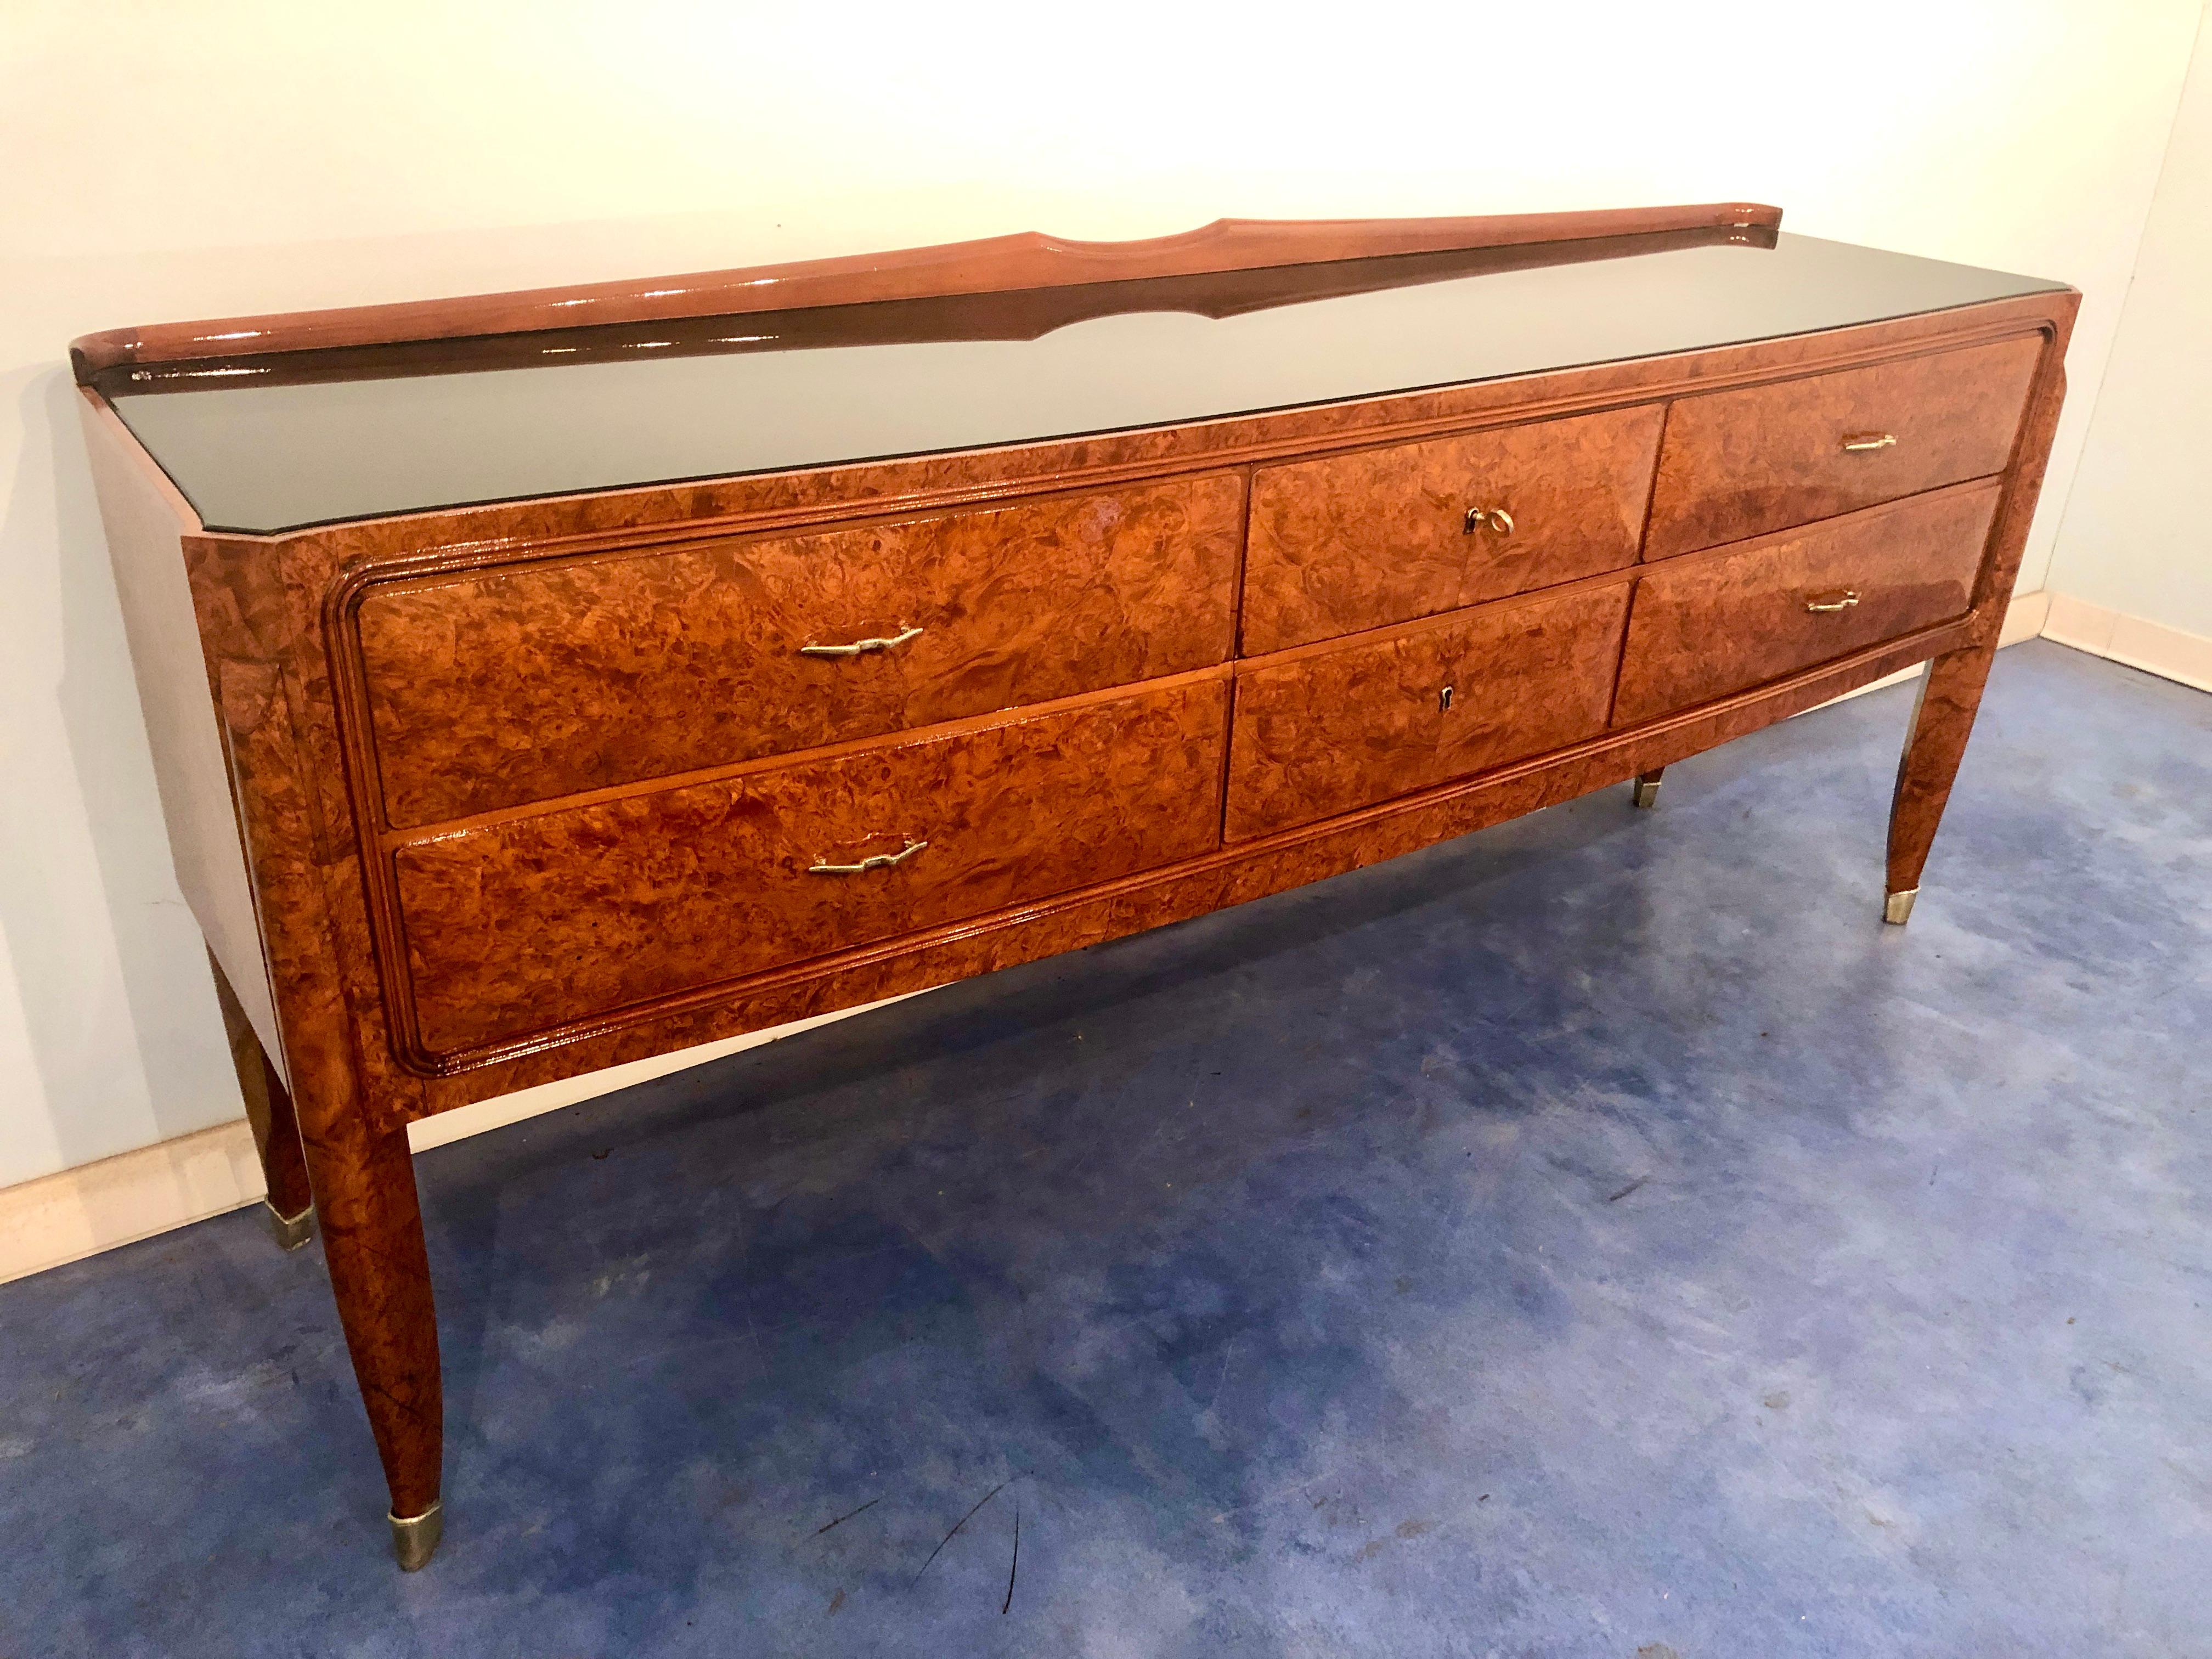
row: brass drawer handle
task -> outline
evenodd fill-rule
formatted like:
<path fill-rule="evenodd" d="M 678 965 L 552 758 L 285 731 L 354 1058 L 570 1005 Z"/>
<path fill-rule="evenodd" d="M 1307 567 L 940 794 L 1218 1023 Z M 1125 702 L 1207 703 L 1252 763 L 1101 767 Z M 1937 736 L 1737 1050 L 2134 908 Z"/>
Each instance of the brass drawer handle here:
<path fill-rule="evenodd" d="M 1842 441 L 1841 448 L 1847 453 L 1871 453 L 1893 446 L 1899 441 L 1893 434 L 1886 432 L 1870 433 L 1845 434 Z"/>
<path fill-rule="evenodd" d="M 1514 520 L 1506 508 L 1475 507 L 1468 510 L 1464 525 L 1464 533 L 1474 534 L 1486 527 L 1503 535 L 1510 534 L 1515 527 Z"/>
<path fill-rule="evenodd" d="M 799 654 L 821 657 L 850 657 L 872 652 L 885 651 L 905 643 L 925 632 L 921 626 L 905 628 L 895 636 L 866 638 L 848 644 L 826 646 L 810 644 L 799 647 Z"/>
<path fill-rule="evenodd" d="M 898 854 L 873 855 L 851 864 L 817 864 L 809 867 L 809 872 L 827 875 L 848 875 L 866 873 L 874 870 L 895 866 L 930 845 L 927 841 L 909 842 Z"/>
<path fill-rule="evenodd" d="M 1805 608 L 1808 612 L 1821 613 L 1843 611 L 1859 604 L 1861 595 L 1855 590 L 1845 589 L 1814 596 L 1807 600 Z"/>

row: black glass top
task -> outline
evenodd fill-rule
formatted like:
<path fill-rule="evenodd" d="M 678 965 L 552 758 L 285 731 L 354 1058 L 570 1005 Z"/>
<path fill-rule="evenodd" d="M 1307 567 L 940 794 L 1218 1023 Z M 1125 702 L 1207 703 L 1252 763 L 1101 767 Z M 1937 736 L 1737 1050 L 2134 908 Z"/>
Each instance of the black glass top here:
<path fill-rule="evenodd" d="M 1796 235 L 1731 228 L 1011 292 L 107 369 L 94 382 L 211 529 L 261 532 L 441 507 L 980 447 L 1255 413 L 1821 331 L 2063 288 L 2063 284 Z"/>

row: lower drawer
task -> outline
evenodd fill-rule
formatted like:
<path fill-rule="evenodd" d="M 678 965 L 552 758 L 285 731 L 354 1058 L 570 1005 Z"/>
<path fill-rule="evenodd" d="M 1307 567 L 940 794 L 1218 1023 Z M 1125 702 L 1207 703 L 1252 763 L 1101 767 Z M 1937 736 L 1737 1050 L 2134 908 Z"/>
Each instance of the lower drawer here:
<path fill-rule="evenodd" d="M 1242 670 L 1238 674 L 1226 818 L 1228 841 L 1249 839 L 1566 745 L 1604 730 L 1628 604 L 1626 583 L 1534 601 L 1508 602 L 1394 630 L 1385 637 L 1347 643 Z"/>
<path fill-rule="evenodd" d="M 1638 585 L 1613 724 L 1621 727 L 1750 687 L 1966 612 L 2001 489 L 1997 480 L 1938 491 L 1745 544 L 1741 549 L 1652 567 Z"/>
<path fill-rule="evenodd" d="M 394 870 L 418 1045 L 433 1059 L 502 1042 L 823 954 L 908 933 L 1194 856 L 1217 845 L 1229 679 L 1219 671 L 988 722 L 938 728 L 759 765 L 720 779 L 506 818 L 401 846 Z"/>

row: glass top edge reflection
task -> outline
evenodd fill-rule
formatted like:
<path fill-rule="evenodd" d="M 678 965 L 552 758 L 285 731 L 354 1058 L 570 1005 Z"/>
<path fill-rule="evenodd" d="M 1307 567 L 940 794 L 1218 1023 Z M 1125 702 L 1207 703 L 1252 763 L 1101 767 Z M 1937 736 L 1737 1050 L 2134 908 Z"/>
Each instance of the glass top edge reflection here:
<path fill-rule="evenodd" d="M 2067 289 L 2066 284 L 1787 235 L 1765 250 L 1726 231 L 1595 240 L 1566 259 L 1559 247 L 1478 251 L 1484 270 L 1468 270 L 1457 254 L 1401 256 L 1233 274 L 1237 284 L 1169 279 L 738 318 L 775 340 L 702 340 L 702 351 L 622 352 L 606 324 L 587 331 L 610 349 L 556 357 L 569 374 L 527 374 L 522 363 L 410 366 L 255 384 L 201 382 L 191 393 L 125 397 L 115 408 L 213 532 L 268 537 L 380 518 L 869 464 L 1278 414 L 1823 332 Z M 805 338 L 757 326 L 769 315 L 818 324 Z M 1007 300 L 1037 306 L 1008 327 Z"/>
<path fill-rule="evenodd" d="M 202 520 L 208 533 L 270 538 L 418 514 L 467 512 L 567 495 L 610 495 L 633 489 L 663 489 L 791 472 L 890 464 L 994 446 L 951 446 L 841 458 L 799 466 L 769 466 L 735 471 L 717 471 L 638 479 L 627 483 L 572 490 L 545 491 L 440 502 L 368 514 L 354 514 L 268 526 L 219 524 Z M 1640 358 L 1633 356 L 1555 365 L 1552 368 L 1387 388 L 1341 398 L 1326 398 L 1274 406 L 1229 410 L 1191 418 L 1191 423 L 1261 417 L 1326 407 L 1333 404 L 1418 395 L 1542 374 L 1599 368 Z M 1034 438 L 1008 441 L 1008 444 L 1074 442 L 1152 429 L 1176 422 L 1153 422 L 1037 434 Z M 1891 320 L 1985 303 L 1975 301 L 1868 320 Z M 1807 331 L 1797 333 L 1745 337 L 1732 343 L 1755 344 L 1769 339 L 1802 337 Z M 2053 283 L 2021 292 L 2060 292 L 2068 285 Z"/>

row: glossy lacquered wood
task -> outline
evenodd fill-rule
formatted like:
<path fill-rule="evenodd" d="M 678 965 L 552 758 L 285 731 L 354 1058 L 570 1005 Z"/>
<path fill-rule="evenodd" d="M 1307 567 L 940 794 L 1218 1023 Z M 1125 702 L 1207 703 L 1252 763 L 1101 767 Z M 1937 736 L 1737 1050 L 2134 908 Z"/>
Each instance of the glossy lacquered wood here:
<path fill-rule="evenodd" d="M 459 1064 L 403 1063 L 383 1009 L 404 996 L 398 973 L 408 950 L 384 859 L 358 854 L 382 835 L 368 711 L 342 619 L 362 588 L 390 580 L 511 562 L 520 549 L 548 558 L 665 544 L 671 528 L 751 535 L 810 530 L 850 518 L 858 502 L 889 513 L 920 514 L 975 506 L 1056 486 L 1114 487 L 1182 471 L 1306 455 L 1380 437 L 1395 441 L 1451 435 L 1480 422 L 1559 416 L 1784 375 L 1864 365 L 1948 341 L 1994 339 L 2043 325 L 2062 343 L 2075 297 L 2064 293 L 1995 301 L 1956 316 L 1915 316 L 1874 325 L 1716 350 L 1689 360 L 1610 363 L 1520 382 L 1485 384 L 1185 428 L 690 485 L 468 509 L 306 532 L 273 540 L 203 534 L 188 541 L 196 598 L 212 651 L 285 666 L 297 687 L 298 784 L 318 799 L 313 855 L 325 860 L 335 899 L 325 925 L 344 981 L 359 1058 L 362 1091 L 380 1121 L 395 1124 L 487 1097 L 818 1012 L 1048 950 L 1054 928 L 1025 909 L 964 922 L 957 951 L 923 934 L 844 953 L 576 1027 Z M 289 818 L 273 833 L 283 848 L 297 845 Z"/>
<path fill-rule="evenodd" d="M 2050 292 L 1805 336 L 1166 428 L 411 515 L 267 538 L 205 533 L 161 493 L 144 455 L 133 490 L 173 516 L 216 697 L 281 1032 L 342 1315 L 397 1514 L 418 1515 L 438 1496 L 441 1450 L 436 1326 L 404 1133 L 409 1121 L 493 1095 L 1111 939 L 1351 869 L 1665 766 L 1918 660 L 1948 660 L 1902 769 L 1891 873 L 1925 855 L 2027 532 L 2076 295 Z M 1930 563 L 1896 583 L 1940 588 L 1941 605 L 1879 608 L 1878 637 L 1852 647 L 1866 597 L 1813 647 L 1739 615 L 1765 593 L 1756 570 L 1711 586 L 1703 635 L 1679 626 L 1677 645 L 1718 651 L 1733 692 L 1680 680 L 1656 700 L 1698 699 L 1596 731 L 1586 719 L 1540 726 L 1605 677 L 1570 665 L 1548 700 L 1522 689 L 1555 659 L 1509 634 L 1457 657 L 1440 648 L 1452 630 L 1539 611 L 1590 613 L 1553 637 L 1596 647 L 1630 589 L 1772 553 L 1774 544 L 1688 553 L 1649 568 L 1535 574 L 1565 588 L 1240 664 L 1236 741 L 1250 748 L 1246 818 L 1223 795 L 1230 667 L 795 752 L 684 775 L 720 672 L 679 661 L 713 580 L 685 586 L 673 611 L 591 612 L 571 641 L 588 658 L 608 615 L 639 673 L 658 675 L 674 736 L 645 759 L 593 770 L 641 738 L 652 699 L 592 705 L 603 726 L 524 784 L 485 762 L 494 796 L 417 776 L 416 811 L 466 814 L 395 825 L 386 817 L 379 706 L 397 674 L 446 675 L 453 724 L 494 684 L 538 723 L 521 748 L 545 742 L 562 700 L 532 684 L 570 672 L 550 648 L 483 678 L 439 648 L 435 593 L 458 586 L 493 615 L 501 582 L 775 543 L 820 546 L 886 526 L 1097 495 L 1200 486 L 1201 476 L 1476 436 L 1476 429 L 1636 411 L 2014 338 L 2033 340 L 2040 368 L 2033 415 L 1999 465 L 2002 511 L 1966 566 L 1972 608 L 1959 599 L 1952 538 L 1922 537 Z M 1444 669 L 1481 742 L 1456 745 L 1396 715 Z M 372 674 L 360 626 L 381 601 L 421 595 L 397 653 Z M 1316 737 L 1331 672 L 1382 716 Z M 911 858 L 850 874 L 812 875 L 797 860 L 865 863 L 931 841 Z M 426 698 L 392 738 L 434 735 L 437 716 Z M 536 791 L 584 786 L 592 793 L 526 805 Z M 706 631 L 728 646 L 739 624 L 726 611 Z M 1155 674 L 1153 634 L 1128 672 Z M 647 613 L 678 620 L 653 649 Z M 1650 653 L 1652 681 L 1686 672 Z M 1433 633 L 1431 654 L 1390 648 Z M 914 702 L 895 718 L 945 717 Z"/>
<path fill-rule="evenodd" d="M 434 1060 L 806 959 L 1170 864 L 1216 845 L 1228 700 L 1226 670 L 1012 717 L 934 729 L 749 769 L 731 776 L 497 821 L 404 844 L 395 854 L 397 890 L 409 945 L 409 981 L 419 1042 Z"/>
<path fill-rule="evenodd" d="M 1654 494 L 1645 557 L 1653 559 L 1809 522 L 1950 483 L 2000 473 L 2011 459 L 2030 387 L 2045 347 L 2040 334 L 1676 402 L 1670 407 Z"/>
<path fill-rule="evenodd" d="M 1254 655 L 1440 612 L 1626 566 L 1637 558 L 1663 411 L 1656 404 L 1555 421 L 1499 427 L 1435 441 L 1354 453 L 1255 471 L 1243 602 L 1243 650 Z"/>
<path fill-rule="evenodd" d="M 91 370 L 88 384 L 111 398 L 201 391 L 212 380 L 246 375 L 259 387 L 480 373 L 496 369 L 635 362 L 647 349 L 657 361 L 882 345 L 1031 341 L 1079 323 L 1148 313 L 1227 319 L 1336 297 L 1377 295 L 1461 277 L 1542 270 L 1711 247 L 1776 249 L 1781 240 L 1771 227 L 1729 223 L 1536 242 L 1370 255 L 1315 263 L 1110 279 L 1032 289 L 943 295 L 746 313 L 738 329 L 727 314 L 546 328 L 449 340 L 415 338 L 340 347 L 164 359 Z"/>
<path fill-rule="evenodd" d="M 336 1304 L 390 1497 L 391 1514 L 418 1516 L 440 1500 L 442 1463 L 442 1391 L 434 1295 L 405 1128 L 368 1107 L 363 1097 L 389 1075 L 370 1058 L 385 1046 L 377 1010 L 349 998 L 349 937 L 340 920 L 356 906 L 333 905 L 333 894 L 348 897 L 345 863 L 331 855 L 311 789 L 295 690 L 278 669 L 228 654 L 270 620 L 258 604 L 217 620 L 201 613 L 209 632 L 218 704 L 236 791 L 236 808 L 263 919 L 263 936 L 290 1075 L 292 1098 Z"/>
<path fill-rule="evenodd" d="M 1711 228 L 1772 232 L 1782 219 L 1779 208 L 1746 203 L 1574 212 L 1401 220 L 1261 221 L 1224 219 L 1181 234 L 1122 242 L 1080 241 L 1032 232 L 930 247 L 681 275 L 458 298 L 125 328 L 80 337 L 70 349 L 80 381 L 116 365 L 494 335 L 599 324 L 738 314 L 987 292 L 1031 289 L 1468 248 L 1492 248 Z"/>
<path fill-rule="evenodd" d="M 1613 724 L 1626 726 L 1787 674 L 1967 611 L 1999 500 L 1999 486 L 1988 483 L 1959 486 L 1723 551 L 1672 561 L 1649 569 L 1638 582 Z"/>
<path fill-rule="evenodd" d="M 358 1114 L 329 1115 L 314 1125 L 307 1139 L 323 1249 L 342 1325 L 386 1480 L 392 1516 L 404 1519 L 422 1516 L 441 1499 L 443 1446 L 442 1381 L 434 1293 L 410 1148 L 404 1131 L 380 1131 Z"/>
<path fill-rule="evenodd" d="M 1220 475 L 799 536 L 730 540 L 517 564 L 365 588 L 353 609 L 386 817 L 401 828 L 1182 673 L 1224 660 L 1231 651 L 1244 487 L 1240 476 Z M 895 640 L 853 655 L 807 654 L 806 649 Z"/>
<path fill-rule="evenodd" d="M 1923 678 L 1907 731 L 1893 795 L 1887 845 L 1886 891 L 1893 895 L 1917 891 L 1966 745 L 1996 649 L 2003 604 L 2013 589 L 2063 399 L 2065 377 L 2063 364 L 2053 358 L 2043 366 L 2014 472 L 2003 501 L 1978 589 L 1978 627 L 1969 645 L 1934 657 Z"/>
<path fill-rule="evenodd" d="M 1587 738 L 1606 727 L 1628 604 L 1626 581 L 1554 597 L 1498 604 L 1276 660 L 1239 666 L 1225 823 L 1226 840 L 1242 842 L 1497 767 Z"/>
<path fill-rule="evenodd" d="M 1632 360 L 1186 424 L 1046 441 L 997 449 L 915 455 L 767 473 L 444 508 L 383 519 L 317 526 L 268 536 L 203 532 L 209 544 L 234 561 L 279 551 L 292 579 L 322 594 L 349 575 L 374 580 L 414 569 L 498 562 L 521 546 L 543 557 L 617 544 L 658 544 L 674 529 L 733 535 L 787 532 L 848 521 L 859 513 L 888 515 L 946 511 L 1048 491 L 1107 488 L 1220 467 L 1311 458 L 1320 453 L 1455 435 L 1474 427 L 1549 419 L 1875 363 L 1943 346 L 2049 331 L 2079 300 L 2064 291 L 1998 300 L 1957 313 L 1916 314 L 1849 328 L 1714 348 L 1691 356 Z"/>

